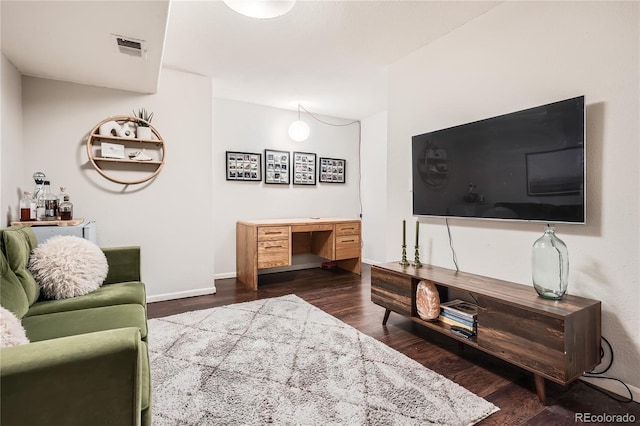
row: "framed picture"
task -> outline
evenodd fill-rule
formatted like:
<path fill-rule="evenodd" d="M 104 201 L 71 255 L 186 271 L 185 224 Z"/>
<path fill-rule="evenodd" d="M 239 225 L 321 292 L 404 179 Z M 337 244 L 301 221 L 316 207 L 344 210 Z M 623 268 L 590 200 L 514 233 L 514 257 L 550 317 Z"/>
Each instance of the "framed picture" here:
<path fill-rule="evenodd" d="M 323 183 L 345 183 L 346 169 L 346 160 L 344 159 L 327 158 L 321 157 L 318 169 L 319 181 Z"/>
<path fill-rule="evenodd" d="M 261 170 L 261 153 L 256 153 L 236 152 L 226 151 L 226 180 L 247 181 L 262 181 Z"/>
<path fill-rule="evenodd" d="M 270 184 L 290 184 L 290 179 L 289 169 L 290 163 L 290 153 L 285 151 L 281 151 L 265 149 L 265 173 L 265 183 Z"/>
<path fill-rule="evenodd" d="M 316 153 L 297 152 L 293 152 L 293 185 L 316 185 Z"/>

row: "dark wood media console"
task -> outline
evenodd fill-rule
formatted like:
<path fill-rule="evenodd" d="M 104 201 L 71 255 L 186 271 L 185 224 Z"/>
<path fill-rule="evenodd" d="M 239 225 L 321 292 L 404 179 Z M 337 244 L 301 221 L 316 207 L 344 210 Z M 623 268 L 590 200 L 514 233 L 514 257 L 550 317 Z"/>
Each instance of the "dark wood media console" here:
<path fill-rule="evenodd" d="M 396 263 L 389 263 L 371 267 L 371 300 L 386 309 L 382 325 L 386 324 L 391 311 L 406 317 L 417 323 L 534 373 L 537 395 L 541 402 L 545 403 L 545 378 L 565 386 L 600 364 L 601 313 L 601 302 L 567 294 L 559 301 L 540 298 L 533 287 L 429 265 L 420 268 L 404 267 Z M 416 289 L 420 280 L 431 281 L 436 285 L 442 302 L 448 300 L 448 290 L 452 289 L 470 294 L 478 303 L 477 335 L 467 339 L 451 331 L 449 326 L 439 321 L 425 321 L 418 316 L 416 306 Z"/>

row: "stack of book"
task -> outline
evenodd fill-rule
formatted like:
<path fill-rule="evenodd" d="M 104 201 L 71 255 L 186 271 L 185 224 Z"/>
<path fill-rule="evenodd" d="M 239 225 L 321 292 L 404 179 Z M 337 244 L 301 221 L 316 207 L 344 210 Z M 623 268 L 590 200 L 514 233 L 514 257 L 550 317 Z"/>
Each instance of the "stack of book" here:
<path fill-rule="evenodd" d="M 440 321 L 451 326 L 455 326 L 460 327 L 470 332 L 475 335 L 477 330 L 477 305 L 469 302 L 457 299 L 447 302 L 441 304 L 441 311 L 439 317 Z"/>

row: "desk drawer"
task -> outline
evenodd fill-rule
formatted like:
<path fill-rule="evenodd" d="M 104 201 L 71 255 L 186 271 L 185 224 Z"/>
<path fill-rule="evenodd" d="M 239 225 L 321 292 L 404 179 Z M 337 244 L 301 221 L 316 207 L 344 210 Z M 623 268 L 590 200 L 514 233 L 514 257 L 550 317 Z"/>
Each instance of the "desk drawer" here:
<path fill-rule="evenodd" d="M 278 240 L 287 239 L 289 238 L 289 227 L 283 226 L 277 226 L 279 227 L 271 226 L 266 227 L 258 227 L 258 241 Z"/>
<path fill-rule="evenodd" d="M 359 235 L 337 235 L 336 238 L 336 260 L 356 258 L 360 257 L 361 250 L 360 239 Z"/>
<path fill-rule="evenodd" d="M 258 243 L 258 269 L 275 267 L 280 266 L 290 266 L 289 241 L 287 238 L 286 240 L 260 241 Z"/>
<path fill-rule="evenodd" d="M 360 222 L 350 222 L 348 223 L 339 223 L 335 225 L 336 235 L 350 235 L 355 234 L 360 235 Z"/>

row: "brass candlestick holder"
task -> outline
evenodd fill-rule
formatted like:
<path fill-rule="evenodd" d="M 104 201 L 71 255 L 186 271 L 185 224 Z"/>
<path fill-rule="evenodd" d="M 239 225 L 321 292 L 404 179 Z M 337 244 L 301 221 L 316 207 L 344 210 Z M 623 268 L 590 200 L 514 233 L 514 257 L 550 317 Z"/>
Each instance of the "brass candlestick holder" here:
<path fill-rule="evenodd" d="M 408 266 L 409 264 L 406 254 L 406 244 L 403 244 L 402 247 L 402 257 L 400 262 L 398 263 L 402 266 Z"/>
<path fill-rule="evenodd" d="M 416 268 L 418 268 L 422 267 L 422 263 L 420 262 L 419 255 L 419 247 L 417 244 L 415 247 L 414 261 L 411 265 Z"/>

